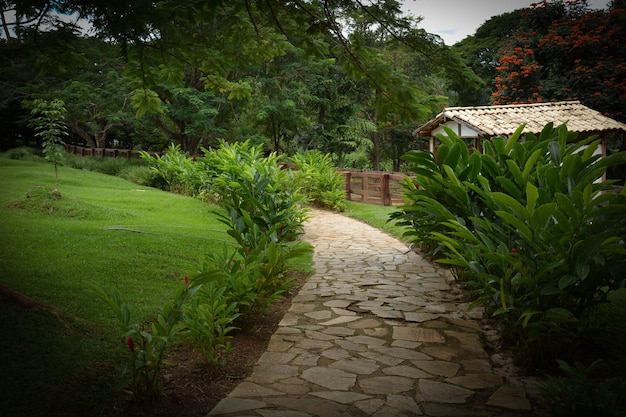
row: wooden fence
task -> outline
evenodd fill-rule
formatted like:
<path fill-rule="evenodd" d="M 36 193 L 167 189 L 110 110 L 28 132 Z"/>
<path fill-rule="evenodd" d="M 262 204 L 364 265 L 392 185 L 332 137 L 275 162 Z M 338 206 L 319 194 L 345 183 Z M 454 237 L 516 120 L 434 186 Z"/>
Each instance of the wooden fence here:
<path fill-rule="evenodd" d="M 140 158 L 140 151 L 134 150 L 125 149 L 103 148 L 90 148 L 73 145 L 66 145 L 65 148 L 67 153 L 82 156 L 94 157 L 101 158 L 109 157 Z M 154 152 L 147 152 L 151 154 L 157 154 Z"/>
<path fill-rule="evenodd" d="M 374 171 L 351 171 L 341 170 L 345 180 L 346 200 L 387 206 L 396 205 L 400 205 L 404 203 L 401 182 L 404 178 L 406 174 Z"/>

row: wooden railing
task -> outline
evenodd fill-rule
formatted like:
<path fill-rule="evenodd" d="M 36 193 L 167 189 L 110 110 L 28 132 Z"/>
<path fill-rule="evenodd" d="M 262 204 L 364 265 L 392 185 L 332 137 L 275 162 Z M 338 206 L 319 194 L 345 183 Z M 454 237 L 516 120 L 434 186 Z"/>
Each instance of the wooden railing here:
<path fill-rule="evenodd" d="M 353 171 L 341 170 L 345 180 L 346 198 L 350 201 L 356 201 L 371 204 L 375 204 L 387 206 L 404 204 L 401 183 L 406 174 L 374 171 Z"/>
<path fill-rule="evenodd" d="M 83 156 L 95 157 L 102 158 L 109 157 L 140 158 L 140 151 L 134 150 L 125 149 L 105 148 L 90 148 L 73 145 L 66 145 L 65 148 L 67 153 Z M 148 152 L 151 154 L 157 154 L 154 152 Z"/>

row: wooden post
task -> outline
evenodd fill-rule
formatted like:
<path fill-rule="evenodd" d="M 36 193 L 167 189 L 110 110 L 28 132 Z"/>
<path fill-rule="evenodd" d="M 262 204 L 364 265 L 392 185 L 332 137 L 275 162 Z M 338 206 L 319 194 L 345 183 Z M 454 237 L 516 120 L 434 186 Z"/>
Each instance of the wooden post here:
<path fill-rule="evenodd" d="M 343 172 L 344 178 L 344 186 L 346 193 L 346 199 L 351 202 L 351 173 L 349 172 Z"/>
<path fill-rule="evenodd" d="M 388 173 L 384 173 L 381 178 L 381 201 L 384 206 L 387 206 L 391 205 L 390 188 L 390 176 Z"/>

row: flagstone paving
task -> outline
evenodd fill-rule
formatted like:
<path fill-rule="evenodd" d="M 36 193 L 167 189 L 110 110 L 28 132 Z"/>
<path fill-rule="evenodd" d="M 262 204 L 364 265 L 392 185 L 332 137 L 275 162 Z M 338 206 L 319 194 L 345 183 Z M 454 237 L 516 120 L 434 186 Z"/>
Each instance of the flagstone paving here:
<path fill-rule="evenodd" d="M 477 309 L 470 310 L 450 276 L 405 247 L 400 241 L 361 222 L 332 212 L 314 210 L 305 227 L 305 239 L 314 246 L 314 274 L 296 296 L 250 376 L 210 411 L 209 416 L 309 417 L 362 416 L 390 417 L 395 416 L 530 416 L 532 411 L 523 384 L 506 374 L 500 354 L 496 362 L 484 348 L 483 340 L 486 333 L 481 323 L 481 312 Z"/>

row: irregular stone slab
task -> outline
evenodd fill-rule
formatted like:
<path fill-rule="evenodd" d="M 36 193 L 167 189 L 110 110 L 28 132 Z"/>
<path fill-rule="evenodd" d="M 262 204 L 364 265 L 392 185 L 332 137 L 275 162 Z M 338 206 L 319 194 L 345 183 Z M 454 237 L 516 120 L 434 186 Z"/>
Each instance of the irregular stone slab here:
<path fill-rule="evenodd" d="M 379 365 L 373 360 L 367 359 L 362 359 L 352 358 L 345 360 L 337 361 L 329 365 L 329 367 L 334 368 L 340 369 L 352 373 L 362 375 L 368 375 L 374 372 L 379 369 Z"/>
<path fill-rule="evenodd" d="M 417 401 L 424 402 L 452 403 L 457 404 L 461 404 L 466 403 L 469 398 L 474 395 L 473 391 L 463 388 L 447 384 L 426 379 L 420 379 L 418 385 L 418 389 L 419 391 L 416 397 Z"/>
<path fill-rule="evenodd" d="M 298 316 L 289 312 L 284 315 L 282 320 L 279 322 L 278 326 L 294 326 L 298 324 L 298 320 L 299 320 Z"/>
<path fill-rule="evenodd" d="M 431 358 L 425 354 L 408 349 L 396 347 L 376 347 L 372 349 L 385 355 L 397 358 L 411 360 L 430 360 Z"/>
<path fill-rule="evenodd" d="M 338 317 L 325 322 L 321 322 L 320 324 L 326 326 L 330 326 L 339 324 L 348 323 L 359 319 L 359 317 L 355 316 L 340 316 Z"/>
<path fill-rule="evenodd" d="M 266 384 L 276 382 L 280 380 L 292 377 L 298 375 L 298 369 L 296 366 L 284 365 L 262 364 L 256 364 L 249 381 L 261 384 Z"/>
<path fill-rule="evenodd" d="M 320 355 L 313 354 L 313 353 L 306 352 L 300 354 L 294 359 L 291 362 L 292 365 L 313 366 L 317 366 L 318 362 L 320 358 Z"/>
<path fill-rule="evenodd" d="M 310 390 L 307 382 L 301 379 L 296 377 L 292 377 L 270 385 L 268 387 L 289 395 L 306 395 Z"/>
<path fill-rule="evenodd" d="M 369 346 L 381 346 L 385 344 L 387 342 L 383 339 L 367 336 L 350 336 L 352 337 L 348 337 L 344 340 L 346 340 L 353 343 L 366 345 Z"/>
<path fill-rule="evenodd" d="M 257 384 L 249 382 L 242 382 L 231 392 L 230 396 L 235 397 L 241 398 L 250 397 L 258 397 L 280 395 L 285 395 L 283 392 L 261 386 Z"/>
<path fill-rule="evenodd" d="M 383 399 L 373 399 L 369 400 L 366 400 L 355 402 L 354 405 L 361 410 L 367 414 L 365 415 L 372 416 L 377 411 L 383 407 L 385 403 Z"/>
<path fill-rule="evenodd" d="M 292 313 L 306 313 L 311 312 L 315 309 L 315 305 L 311 303 L 292 303 L 288 311 Z"/>
<path fill-rule="evenodd" d="M 289 411 L 285 410 L 256 410 L 257 413 L 264 417 L 311 417 L 311 415 L 307 413 L 298 411 L 290 410 Z"/>
<path fill-rule="evenodd" d="M 348 410 L 348 406 L 340 404 L 336 402 L 322 399 L 307 397 L 269 397 L 267 402 L 293 411 L 294 410 L 307 413 L 311 416 L 328 417 L 350 417 Z M 276 416 L 281 416 L 281 414 L 276 414 Z"/>
<path fill-rule="evenodd" d="M 345 340 L 337 340 L 335 344 L 349 351 L 354 352 L 363 352 L 367 351 L 367 346 L 362 344 L 359 344 Z"/>
<path fill-rule="evenodd" d="M 325 350 L 332 347 L 333 345 L 331 342 L 327 341 L 311 339 L 302 339 L 296 346 L 297 348 L 309 351 L 312 350 L 316 350 L 320 351 Z"/>
<path fill-rule="evenodd" d="M 457 350 L 452 348 L 443 346 L 441 347 L 435 346 L 430 347 L 426 347 L 420 350 L 424 353 L 432 357 L 445 361 L 456 361 L 462 357 Z"/>
<path fill-rule="evenodd" d="M 367 319 L 362 319 L 349 324 L 348 327 L 352 329 L 358 329 L 375 328 L 380 327 L 382 323 L 380 320 L 371 318 L 365 318 Z"/>
<path fill-rule="evenodd" d="M 267 351 L 259 358 L 258 363 L 267 363 L 286 364 L 293 359 L 296 355 L 292 353 L 273 352 Z"/>
<path fill-rule="evenodd" d="M 503 379 L 501 376 L 493 374 L 468 374 L 470 375 L 459 376 L 446 379 L 446 382 L 452 384 L 461 386 L 470 389 L 482 389 L 499 386 L 503 384 Z"/>
<path fill-rule="evenodd" d="M 301 377 L 305 380 L 327 388 L 333 390 L 339 390 L 346 391 L 352 387 L 356 382 L 356 375 L 337 369 L 321 367 L 314 367 L 307 369 L 303 372 Z"/>
<path fill-rule="evenodd" d="M 283 352 L 288 350 L 292 345 L 293 347 L 294 342 L 285 340 L 278 335 L 273 335 L 268 344 L 267 351 L 274 352 Z"/>
<path fill-rule="evenodd" d="M 405 360 L 381 354 L 377 352 L 371 351 L 367 351 L 365 352 L 358 352 L 359 355 L 369 359 L 372 359 L 383 364 L 390 366 L 395 366 L 403 362 Z"/>
<path fill-rule="evenodd" d="M 464 349 L 483 357 L 487 356 L 481 341 L 478 335 L 474 333 L 470 333 L 455 331 L 447 330 L 443 332 L 446 334 L 446 335 L 456 339 L 460 342 Z"/>
<path fill-rule="evenodd" d="M 473 330 L 480 331 L 482 330 L 480 325 L 477 322 L 455 318 L 448 318 L 447 321 L 451 324 L 456 326 L 465 327 Z"/>
<path fill-rule="evenodd" d="M 413 326 L 398 326 L 393 328 L 393 339 L 429 343 L 445 343 L 445 339 L 440 332 L 434 329 L 430 329 Z"/>
<path fill-rule="evenodd" d="M 530 410 L 531 406 L 526 396 L 526 393 L 523 387 L 515 385 L 505 385 L 499 389 L 488 399 L 487 404 L 488 405 L 500 408 L 515 410 Z"/>
<path fill-rule="evenodd" d="M 337 339 L 337 337 L 332 335 L 327 334 L 326 332 L 322 332 L 314 330 L 307 330 L 305 333 L 307 337 L 312 338 L 310 339 L 323 340 L 328 341 Z"/>
<path fill-rule="evenodd" d="M 254 400 L 231 397 L 227 397 L 219 402 L 210 412 L 209 415 L 217 415 L 235 413 L 240 413 L 246 411 L 262 408 L 268 405 L 264 402 Z"/>
<path fill-rule="evenodd" d="M 309 317 L 316 320 L 324 320 L 328 319 L 333 316 L 332 315 L 331 311 L 327 310 L 323 310 L 319 311 L 314 311 L 306 313 L 305 312 L 305 316 Z"/>
<path fill-rule="evenodd" d="M 422 415 L 421 411 L 419 407 L 413 398 L 405 396 L 397 395 L 388 395 L 387 400 L 385 406 L 398 410 L 404 411 L 408 411 L 412 413 L 412 415 Z"/>
<path fill-rule="evenodd" d="M 359 385 L 364 393 L 369 394 L 394 394 L 408 391 L 413 389 L 413 382 L 411 379 L 395 376 L 384 376 L 378 377 L 366 378 L 359 380 Z"/>
<path fill-rule="evenodd" d="M 324 391 L 319 392 L 312 392 L 309 394 L 319 397 L 328 399 L 337 402 L 344 404 L 354 403 L 352 402 L 373 398 L 367 395 L 351 392 Z"/>
<path fill-rule="evenodd" d="M 460 361 L 464 370 L 469 373 L 471 372 L 480 373 L 487 373 L 491 371 L 492 367 L 490 363 L 487 359 L 471 359 L 467 360 Z"/>
<path fill-rule="evenodd" d="M 414 322 L 421 323 L 436 319 L 440 317 L 440 315 L 430 313 L 418 312 L 405 312 L 404 314 L 406 322 Z"/>
<path fill-rule="evenodd" d="M 368 308 L 370 312 L 378 317 L 387 319 L 391 318 L 398 319 L 403 319 L 404 317 L 403 312 L 389 308 L 381 307 L 372 307 Z"/>
<path fill-rule="evenodd" d="M 398 366 L 388 367 L 382 369 L 382 372 L 387 375 L 399 376 L 413 379 L 426 378 L 432 378 L 433 375 L 421 370 L 414 367 L 403 365 Z"/>
<path fill-rule="evenodd" d="M 441 376 L 448 377 L 452 377 L 456 375 L 460 367 L 458 364 L 450 362 L 442 361 L 430 360 L 428 361 L 411 361 L 414 365 L 423 370 L 431 374 Z"/>
<path fill-rule="evenodd" d="M 493 413 L 489 410 L 473 410 L 464 405 L 462 406 L 454 406 L 446 404 L 434 403 L 421 403 L 421 407 L 423 408 L 425 415 L 435 417 L 493 417 Z"/>
<path fill-rule="evenodd" d="M 344 349 L 332 348 L 333 349 L 324 350 L 326 351 L 322 352 L 321 356 L 334 360 L 339 360 L 346 359 L 351 357 L 351 354 L 345 350 Z"/>
<path fill-rule="evenodd" d="M 364 329 L 364 333 L 368 336 L 379 338 L 382 338 L 387 336 L 389 332 L 389 330 L 385 328 L 376 328 L 372 329 Z"/>
<path fill-rule="evenodd" d="M 346 328 L 344 327 L 329 327 L 331 328 L 326 328 L 320 331 L 322 331 L 322 332 L 330 335 L 339 336 L 351 336 L 355 334 L 355 330 Z"/>
<path fill-rule="evenodd" d="M 330 300 L 332 301 L 327 301 L 322 304 L 327 307 L 345 308 L 349 306 L 352 302 L 348 300 Z"/>

